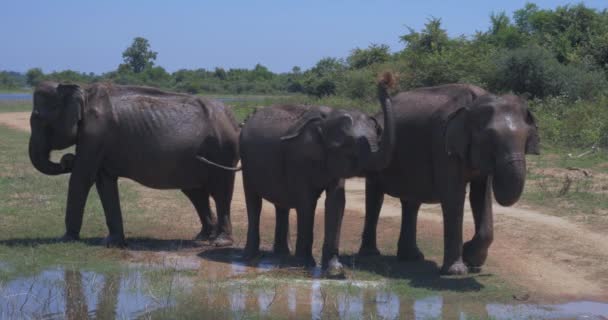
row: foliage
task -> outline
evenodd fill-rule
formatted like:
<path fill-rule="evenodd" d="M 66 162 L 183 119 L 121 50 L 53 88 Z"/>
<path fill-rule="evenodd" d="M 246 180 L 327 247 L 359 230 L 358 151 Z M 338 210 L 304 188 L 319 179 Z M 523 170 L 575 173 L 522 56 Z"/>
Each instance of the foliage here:
<path fill-rule="evenodd" d="M 5 89 L 12 90 L 21 89 L 26 86 L 26 79 L 25 75 L 17 72 L 5 71 L 0 71 L 0 88 Z"/>
<path fill-rule="evenodd" d="M 489 88 L 498 91 L 504 91 L 509 90 L 519 94 L 528 94 L 533 97 L 538 98 L 562 95 L 573 100 L 594 97 L 606 87 L 606 78 L 603 72 L 589 68 L 583 65 L 572 64 L 568 65 L 562 64 L 546 49 L 536 46 L 532 46 L 513 50 L 502 51 L 496 58 L 496 71 L 489 80 Z"/>
<path fill-rule="evenodd" d="M 353 69 L 358 69 L 365 68 L 378 63 L 382 63 L 387 62 L 390 58 L 390 46 L 382 44 L 380 45 L 376 44 L 372 44 L 366 49 L 356 48 L 352 50 L 350 55 L 347 59 L 348 65 Z"/>
<path fill-rule="evenodd" d="M 157 56 L 157 52 L 155 52 L 150 49 L 150 45 L 147 39 L 140 37 L 136 37 L 133 41 L 130 47 L 127 48 L 122 54 L 125 65 L 132 71 L 135 73 L 143 72 L 146 68 L 152 67 Z"/>
<path fill-rule="evenodd" d="M 28 70 L 26 74 L 27 84 L 33 87 L 34 87 L 43 80 L 44 76 L 43 71 L 39 68 L 33 68 Z"/>
<path fill-rule="evenodd" d="M 325 96 L 334 95 L 338 86 L 338 82 L 343 79 L 346 66 L 342 60 L 334 58 L 323 58 L 312 68 L 303 74 L 303 91 L 308 94 L 319 98 Z"/>
<path fill-rule="evenodd" d="M 409 33 L 400 37 L 401 41 L 406 44 L 408 50 L 418 53 L 429 53 L 440 52 L 447 47 L 450 41 L 448 36 L 446 30 L 441 28 L 441 19 L 433 17 L 434 18 L 429 19 L 424 28 L 421 32 L 417 32 L 413 29 L 408 27 Z"/>
<path fill-rule="evenodd" d="M 542 100 L 535 99 L 530 102 L 530 107 L 538 119 L 541 141 L 548 145 L 584 148 L 594 146 L 608 147 L 608 97 L 604 96 L 598 97 L 593 100 L 579 100 L 571 103 L 567 98 L 559 96 L 549 98 Z"/>

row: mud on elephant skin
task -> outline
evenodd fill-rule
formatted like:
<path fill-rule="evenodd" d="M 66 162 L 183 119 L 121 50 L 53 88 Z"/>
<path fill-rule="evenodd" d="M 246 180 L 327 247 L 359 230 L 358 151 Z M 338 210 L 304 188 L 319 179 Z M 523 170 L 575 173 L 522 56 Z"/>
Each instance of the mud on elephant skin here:
<path fill-rule="evenodd" d="M 476 86 L 461 84 L 452 84 L 403 92 L 393 97 L 396 133 L 396 148 L 389 165 L 379 172 L 368 174 L 366 178 L 366 219 L 360 251 L 361 256 L 379 254 L 376 243 L 376 228 L 384 194 L 399 198 L 402 205 L 402 223 L 398 246 L 398 257 L 404 260 L 420 260 L 424 258 L 416 243 L 416 225 L 418 211 L 422 203 L 441 203 L 444 221 L 444 257 L 441 272 L 445 274 L 463 274 L 471 270 L 479 270 L 485 262 L 493 236 L 492 194 L 500 205 L 509 206 L 517 202 L 524 188 L 526 169 L 525 154 L 539 154 L 539 141 L 536 123 L 524 100 L 513 95 L 495 96 Z M 466 184 L 470 184 L 470 201 L 475 223 L 475 236 L 463 246 L 462 234 Z"/>
<path fill-rule="evenodd" d="M 266 199 L 275 205 L 277 221 L 274 248 L 276 253 L 289 254 L 288 239 L 288 216 L 290 208 L 295 208 L 297 213 L 297 238 L 295 255 L 308 265 L 316 264 L 312 255 L 314 216 L 317 201 L 322 192 L 326 192 L 325 213 L 325 238 L 323 247 L 322 264 L 328 276 L 343 276 L 343 268 L 338 259 L 339 240 L 345 201 L 344 178 L 362 175 L 368 170 L 379 170 L 388 164 L 393 147 L 394 135 L 392 109 L 387 89 L 394 81 L 391 74 L 386 73 L 379 83 L 380 99 L 384 116 L 383 126 L 373 117 L 354 110 L 333 109 L 321 106 L 308 106 L 286 105 L 265 107 L 260 109 L 248 119 L 241 131 L 240 142 L 244 187 L 248 217 L 248 227 L 247 242 L 244 253 L 247 258 L 258 256 L 260 241 L 259 224 L 262 199 Z"/>
<path fill-rule="evenodd" d="M 109 233 L 104 241 L 107 246 L 125 246 L 125 242 L 117 182 L 118 177 L 127 177 L 151 188 L 166 189 L 181 189 L 194 205 L 202 224 L 201 232 L 197 238 L 213 238 L 217 245 L 228 245 L 232 243 L 230 215 L 230 204 L 233 192 L 234 172 L 227 171 L 199 161 L 195 157 L 202 156 L 211 161 L 226 166 L 234 166 L 238 161 L 238 126 L 231 111 L 219 102 L 188 95 L 166 92 L 146 87 L 94 84 L 85 88 L 74 84 L 61 84 L 50 82 L 43 82 L 35 88 L 32 114 L 30 120 L 32 132 L 29 144 L 30 159 L 36 169 L 47 175 L 70 173 L 65 221 L 66 231 L 63 240 L 79 240 L 83 216 L 83 212 L 90 188 L 95 184 L 103 206 Z M 50 162 L 49 157 L 51 150 L 60 150 L 76 145 L 76 154 L 65 154 L 59 163 Z M 217 207 L 217 222 L 209 204 L 209 197 L 213 197 Z"/>

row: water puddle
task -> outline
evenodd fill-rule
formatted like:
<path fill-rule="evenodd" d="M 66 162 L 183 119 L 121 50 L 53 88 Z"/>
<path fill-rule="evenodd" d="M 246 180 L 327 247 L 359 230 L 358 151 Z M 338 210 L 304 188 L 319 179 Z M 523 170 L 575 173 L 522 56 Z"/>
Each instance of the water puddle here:
<path fill-rule="evenodd" d="M 166 256 L 161 263 L 146 262 L 145 255 L 134 259 L 140 260 L 124 270 L 105 273 L 59 268 L 48 269 L 34 276 L 18 278 L 0 284 L 0 319 L 27 318 L 66 319 L 101 318 L 196 318 L 205 315 L 211 318 L 229 318 L 268 317 L 318 319 L 322 318 L 349 319 L 467 319 L 471 318 L 516 319 L 524 318 L 541 319 L 606 319 L 608 315 L 608 304 L 584 301 L 553 305 L 484 303 L 454 297 L 431 296 L 415 299 L 406 294 L 400 294 L 392 290 L 389 281 L 328 280 L 315 277 L 315 271 L 308 271 L 306 276 L 289 277 L 290 268 L 280 270 L 274 260 L 261 260 L 256 268 L 241 263 L 210 260 L 188 256 Z M 0 270 L 9 266 L 0 263 Z M 278 277 L 273 271 L 281 271 Z"/>
<path fill-rule="evenodd" d="M 146 292 L 146 285 L 141 273 L 109 274 L 100 274 L 93 272 L 67 270 L 59 268 L 47 270 L 33 277 L 23 278 L 14 280 L 0 286 L 0 319 L 40 318 L 55 319 L 53 318 L 83 319 L 89 316 L 102 319 L 117 317 L 134 317 L 160 307 L 165 307 L 166 301 L 158 301 Z"/>

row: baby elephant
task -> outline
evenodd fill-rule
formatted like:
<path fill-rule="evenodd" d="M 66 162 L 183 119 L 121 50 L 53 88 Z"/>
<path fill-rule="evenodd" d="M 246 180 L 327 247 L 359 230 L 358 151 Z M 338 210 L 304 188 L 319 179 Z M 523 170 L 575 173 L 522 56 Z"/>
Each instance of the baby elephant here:
<path fill-rule="evenodd" d="M 222 103 L 188 95 L 166 92 L 146 87 L 94 84 L 88 87 L 81 87 L 77 85 L 43 82 L 34 91 L 34 105 L 30 120 L 32 133 L 29 144 L 30 159 L 36 169 L 47 175 L 56 175 L 71 172 L 65 218 L 66 230 L 63 240 L 77 240 L 81 229 L 84 207 L 90 189 L 95 182 L 103 206 L 109 233 L 103 242 L 108 246 L 126 246 L 117 183 L 118 177 L 127 177 L 153 189 L 180 189 L 190 199 L 197 211 L 203 226 L 197 239 L 213 239 L 216 246 L 232 245 L 230 209 L 235 174 L 208 164 L 215 163 L 233 167 L 238 161 L 238 127 L 233 115 Z M 61 150 L 76 144 L 76 153 L 64 155 L 59 164 L 49 160 L 50 150 Z M 209 195 L 215 199 L 217 210 L 217 225 L 210 208 Z M 200 155 L 208 160 L 206 164 L 196 159 Z"/>
<path fill-rule="evenodd" d="M 275 252 L 289 253 L 287 242 L 288 224 L 287 214 L 291 207 L 297 210 L 297 231 L 296 256 L 308 264 L 315 264 L 312 253 L 314 218 L 317 201 L 322 192 L 326 193 L 325 210 L 325 241 L 323 247 L 322 265 L 328 276 L 343 276 L 343 268 L 338 259 L 340 231 L 345 202 L 344 179 L 361 174 L 367 170 L 378 170 L 387 165 L 393 146 L 393 120 L 390 102 L 386 89 L 394 80 L 388 73 L 380 83 L 381 101 L 384 117 L 384 131 L 375 118 L 355 110 L 332 109 L 327 107 L 287 105 L 264 107 L 251 116 L 242 129 L 240 137 L 240 148 L 243 171 L 243 179 L 249 224 L 245 252 L 246 258 L 253 258 L 258 254 L 260 241 L 259 224 L 262 199 L 266 199 L 275 205 L 277 216 L 277 230 L 275 238 Z"/>

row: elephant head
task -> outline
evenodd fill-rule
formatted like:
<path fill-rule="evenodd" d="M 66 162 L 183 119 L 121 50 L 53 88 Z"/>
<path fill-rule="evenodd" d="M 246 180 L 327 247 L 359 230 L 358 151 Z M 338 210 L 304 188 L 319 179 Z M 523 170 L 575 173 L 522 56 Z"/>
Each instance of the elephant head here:
<path fill-rule="evenodd" d="M 495 199 L 500 205 L 509 206 L 517 202 L 523 191 L 526 173 L 526 163 L 525 154 L 539 154 L 539 139 L 537 126 L 533 115 L 528 109 L 524 99 L 511 95 L 499 96 L 485 95 L 480 97 L 469 106 L 460 108 L 451 114 L 448 118 L 445 134 L 446 150 L 448 154 L 460 157 L 471 169 L 476 170 L 485 175 L 491 175 Z"/>
<path fill-rule="evenodd" d="M 33 97 L 33 109 L 30 120 L 31 130 L 31 135 L 29 143 L 29 153 L 30 159 L 35 168 L 44 174 L 55 175 L 70 172 L 74 157 L 73 153 L 64 155 L 59 163 L 52 162 L 49 158 L 51 150 L 62 150 L 75 144 L 77 139 L 78 126 L 82 117 L 84 102 L 84 94 L 80 86 L 72 84 L 59 84 L 51 82 L 43 82 L 36 87 Z"/>
<path fill-rule="evenodd" d="M 355 110 L 330 109 L 323 107 L 318 110 L 312 110 L 306 113 L 299 122 L 294 125 L 281 140 L 286 140 L 297 137 L 307 128 L 313 127 L 318 134 L 325 154 L 325 163 L 328 171 L 333 173 L 338 177 L 345 178 L 363 174 L 367 171 L 380 170 L 388 165 L 391 157 L 395 142 L 394 119 L 391 102 L 387 90 L 395 82 L 390 73 L 384 73 L 379 82 L 379 97 L 382 109 L 383 127 L 376 118 Z"/>

